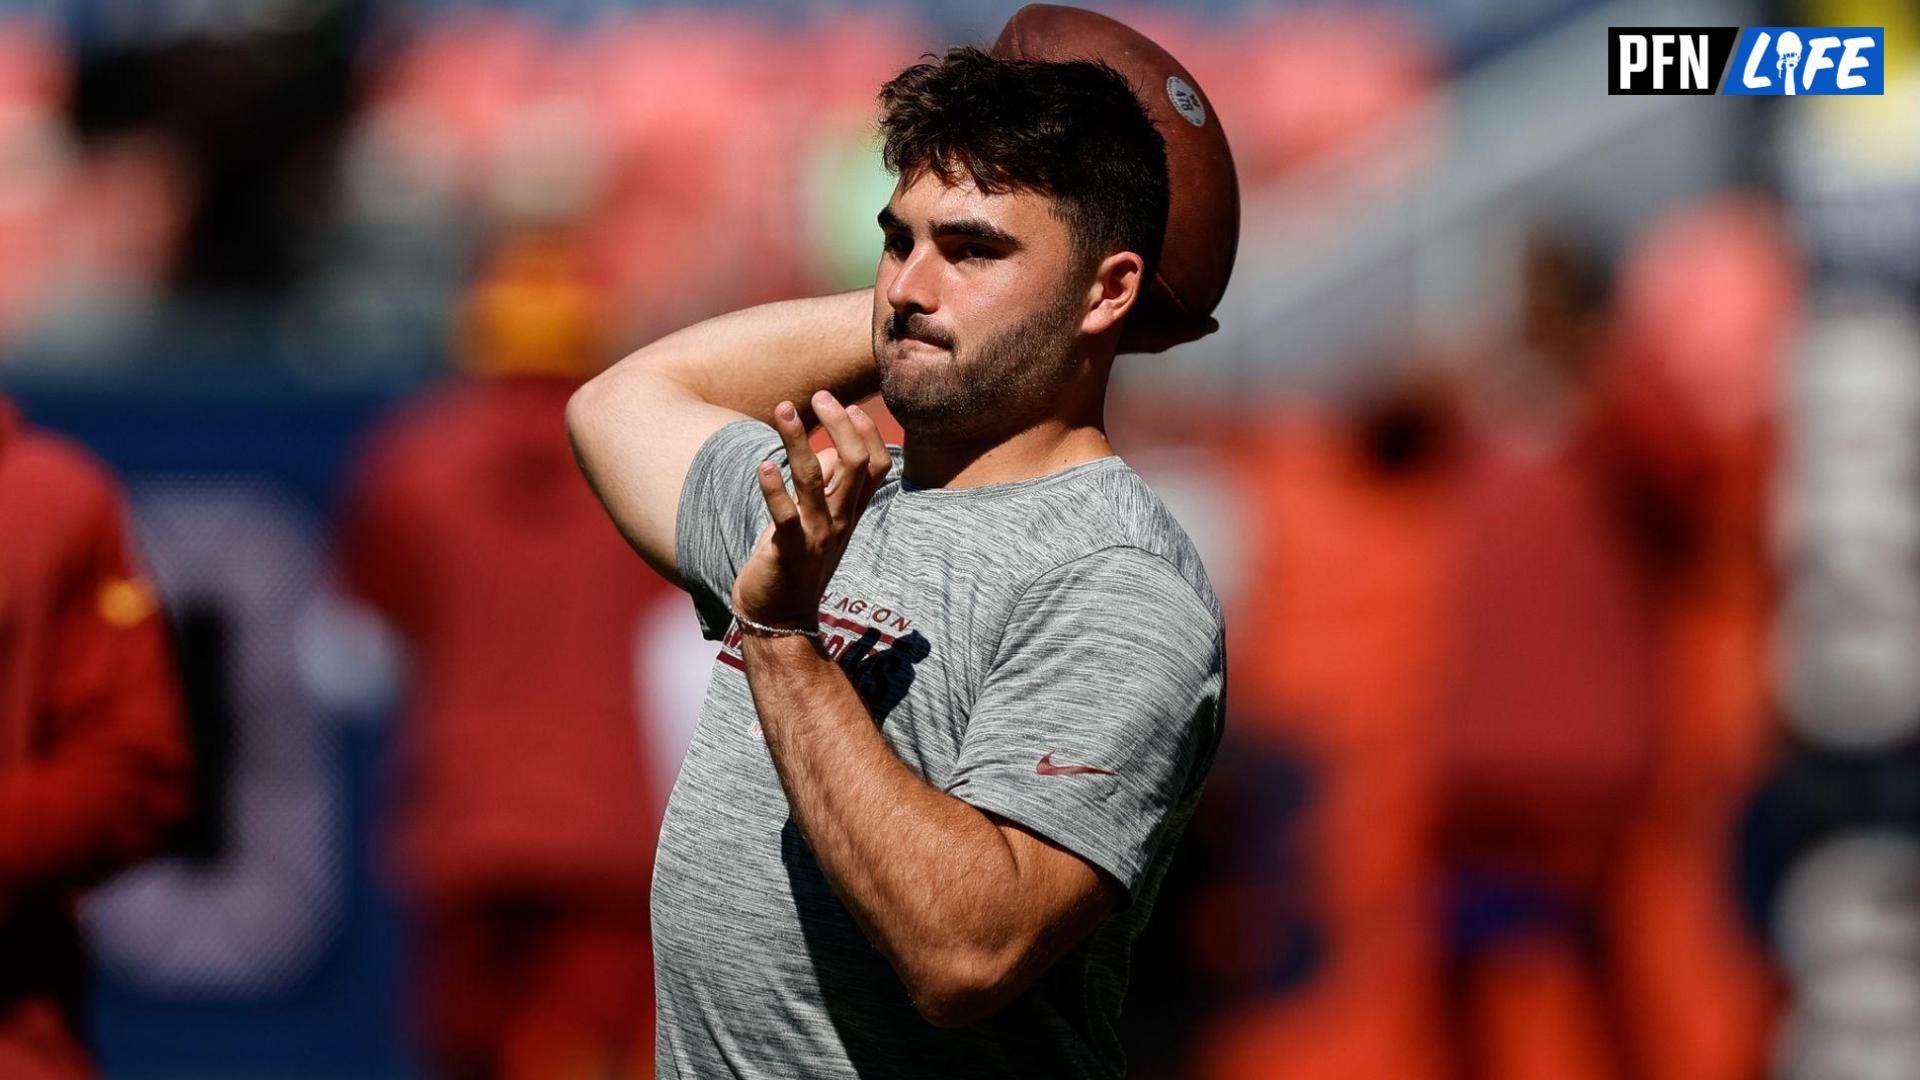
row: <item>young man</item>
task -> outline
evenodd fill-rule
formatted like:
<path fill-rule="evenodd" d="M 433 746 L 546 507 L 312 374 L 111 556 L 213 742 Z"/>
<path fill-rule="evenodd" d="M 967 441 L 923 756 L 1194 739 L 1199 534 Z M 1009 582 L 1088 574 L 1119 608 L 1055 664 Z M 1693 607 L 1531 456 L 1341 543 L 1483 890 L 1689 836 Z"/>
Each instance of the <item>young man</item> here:
<path fill-rule="evenodd" d="M 653 899 L 662 1077 L 1118 1076 L 1125 1070 L 1117 1029 L 1130 951 L 1211 764 L 1223 724 L 1224 636 L 1219 606 L 1192 545 L 1161 503 L 1108 446 L 1101 413 L 1111 362 L 1160 249 L 1168 203 L 1165 146 L 1124 79 L 1103 65 L 1002 61 L 972 49 L 907 69 L 881 91 L 887 162 L 900 180 L 879 221 L 885 238 L 874 290 L 739 311 L 674 334 L 634 354 L 574 396 L 568 420 L 584 470 L 630 543 L 691 595 L 708 636 L 724 639 L 694 742 L 675 788 L 658 848 Z M 904 453 L 886 445 L 856 400 L 878 389 L 907 434 Z M 808 444 L 807 424 L 825 425 L 834 447 L 816 456 Z"/>

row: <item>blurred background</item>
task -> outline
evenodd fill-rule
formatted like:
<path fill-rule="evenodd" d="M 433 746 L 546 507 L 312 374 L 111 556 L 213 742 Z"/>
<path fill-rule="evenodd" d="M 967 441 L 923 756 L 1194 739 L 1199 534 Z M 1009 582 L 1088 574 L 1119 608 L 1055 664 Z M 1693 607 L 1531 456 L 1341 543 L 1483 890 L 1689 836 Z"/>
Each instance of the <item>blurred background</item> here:
<path fill-rule="evenodd" d="M 1201 544 L 1232 636 L 1228 744 L 1137 959 L 1127 1025 L 1135 1075 L 1152 1078 L 1909 1080 L 1920 1075 L 1920 108 L 1915 9 L 1902 3 L 1723 3 L 1708 9 L 1587 0 L 1261 3 L 1201 0 L 1102 8 L 1155 36 L 1194 72 L 1234 144 L 1246 211 L 1236 273 L 1210 340 L 1119 365 L 1110 433 Z M 76 439 L 124 478 L 135 532 L 170 611 L 198 768 L 188 819 L 164 852 L 93 891 L 84 912 L 96 969 L 89 1024 L 109 1077 L 645 1076 L 651 1027 L 644 902 L 651 840 L 712 662 L 686 602 L 627 555 L 574 472 L 558 421 L 570 386 L 659 333 L 744 304 L 871 283 L 888 179 L 870 138 L 877 85 L 926 50 L 993 40 L 1013 0 L 768 0 L 692 7 L 622 0 L 0 0 L 0 388 L 32 424 Z M 1884 98 L 1607 97 L 1607 25 L 1884 25 Z"/>

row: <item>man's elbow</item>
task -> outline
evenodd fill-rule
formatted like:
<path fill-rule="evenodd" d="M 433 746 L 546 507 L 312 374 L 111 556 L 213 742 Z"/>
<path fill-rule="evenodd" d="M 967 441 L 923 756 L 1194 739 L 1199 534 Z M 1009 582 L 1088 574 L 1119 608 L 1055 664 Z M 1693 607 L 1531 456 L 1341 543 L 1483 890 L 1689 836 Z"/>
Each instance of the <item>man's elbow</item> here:
<path fill-rule="evenodd" d="M 925 1020 L 935 1027 L 947 1029 L 965 1027 L 983 1022 L 1001 1011 L 1017 997 L 1023 987 L 1016 982 L 1015 966 L 1010 960 L 983 954 L 947 960 L 940 969 L 917 980 L 911 994 L 916 1008 Z"/>
<path fill-rule="evenodd" d="M 592 465 L 594 456 L 620 428 L 646 424 L 658 407 L 694 397 L 683 380 L 666 358 L 653 356 L 644 348 L 578 387 L 570 397 L 565 412 L 565 424 L 576 455 L 583 467 Z"/>
<path fill-rule="evenodd" d="M 925 992 L 915 999 L 916 1008 L 927 1022 L 936 1028 L 954 1029 L 972 1026 L 983 1022 L 1004 1009 L 1014 997 L 985 987 L 967 987 Z"/>
<path fill-rule="evenodd" d="M 607 407 L 605 384 L 601 381 L 607 376 L 603 374 L 577 388 L 570 397 L 565 410 L 566 429 L 577 458 L 584 464 L 595 434 L 602 428 Z"/>

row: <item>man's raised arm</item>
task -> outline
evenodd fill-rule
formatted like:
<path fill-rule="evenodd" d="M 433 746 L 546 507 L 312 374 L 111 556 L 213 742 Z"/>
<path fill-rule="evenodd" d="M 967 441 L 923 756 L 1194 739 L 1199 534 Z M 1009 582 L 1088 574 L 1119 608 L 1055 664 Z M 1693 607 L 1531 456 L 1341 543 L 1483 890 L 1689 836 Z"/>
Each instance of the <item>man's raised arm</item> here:
<path fill-rule="evenodd" d="M 685 477 L 697 451 L 711 434 L 731 421 L 749 417 L 769 423 L 775 406 L 784 399 L 794 402 L 811 428 L 814 423 L 808 403 L 815 390 L 828 389 L 842 402 L 870 396 L 879 386 L 871 345 L 873 290 L 864 289 L 830 296 L 772 303 L 713 318 L 669 335 L 634 352 L 578 390 L 567 407 L 568 431 L 584 474 L 624 537 L 656 570 L 677 584 L 683 583 L 676 564 L 677 511 Z"/>

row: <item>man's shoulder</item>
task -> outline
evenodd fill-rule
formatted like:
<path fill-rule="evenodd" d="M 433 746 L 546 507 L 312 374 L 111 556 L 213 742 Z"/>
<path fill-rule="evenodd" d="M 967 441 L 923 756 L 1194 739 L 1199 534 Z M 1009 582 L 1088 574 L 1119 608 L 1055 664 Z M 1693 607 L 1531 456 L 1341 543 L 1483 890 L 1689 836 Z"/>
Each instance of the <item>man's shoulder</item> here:
<path fill-rule="evenodd" d="M 903 482 L 903 449 L 888 445 L 894 466 L 874 497 L 879 516 L 909 550 L 938 553 L 943 566 L 963 568 L 978 593 L 1015 599 L 1048 579 L 1062 576 L 1070 565 L 1082 577 L 1093 571 L 1111 576 L 1131 562 L 1135 573 L 1161 573 L 1178 579 L 1217 624 L 1220 607 L 1196 545 L 1170 509 L 1135 470 L 1117 455 L 1101 458 L 993 492 L 971 489 L 929 492 Z M 894 517 L 900 498 L 928 511 Z"/>
<path fill-rule="evenodd" d="M 1197 644 L 1224 637 L 1224 614 L 1201 563 L 1191 550 L 1165 545 L 1148 546 L 1124 542 L 1106 542 L 1037 570 L 1023 590 L 1022 605 L 1040 605 L 1069 620 L 1149 621 L 1163 633 Z"/>
<path fill-rule="evenodd" d="M 1154 566 L 1179 578 L 1197 595 L 1203 607 L 1218 616 L 1219 604 L 1197 547 L 1174 513 L 1138 472 L 1116 458 L 1116 465 L 1100 471 L 1072 489 L 1074 496 L 1061 501 L 1061 514 L 1054 528 L 1067 535 L 1061 539 L 1062 563 L 1078 559 L 1097 558 L 1115 565 L 1130 564 L 1139 570 Z"/>
<path fill-rule="evenodd" d="M 1002 539 L 1002 545 L 1018 571 L 1010 576 L 1019 592 L 1031 600 L 1036 593 L 1069 594 L 1083 592 L 1107 609 L 1155 607 L 1162 619 L 1181 614 L 1195 633 L 1223 634 L 1222 609 L 1196 545 L 1168 506 L 1133 468 L 1114 457 L 1109 465 L 1047 492 L 1020 521 L 1021 535 Z"/>

